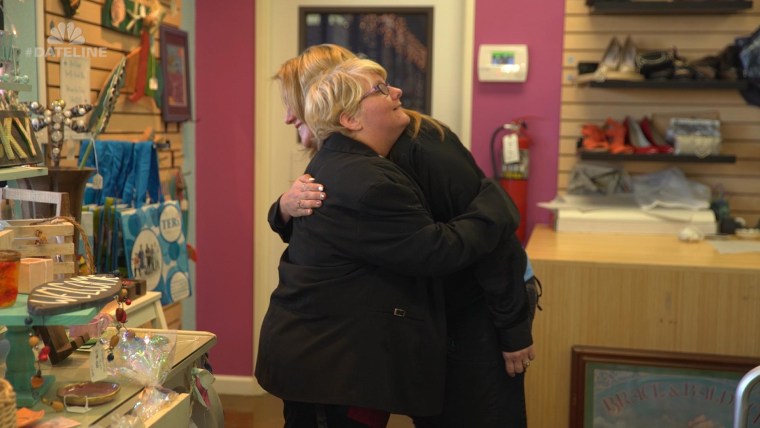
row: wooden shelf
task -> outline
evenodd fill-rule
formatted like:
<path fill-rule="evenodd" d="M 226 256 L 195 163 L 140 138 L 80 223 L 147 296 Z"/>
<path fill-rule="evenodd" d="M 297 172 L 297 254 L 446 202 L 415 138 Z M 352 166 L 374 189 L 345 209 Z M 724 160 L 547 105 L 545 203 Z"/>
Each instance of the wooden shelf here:
<path fill-rule="evenodd" d="M 733 13 L 752 8 L 753 0 L 683 0 L 661 1 L 603 0 L 586 0 L 586 4 L 591 10 L 591 14 L 700 14 Z"/>
<path fill-rule="evenodd" d="M 713 155 L 705 157 L 700 157 L 693 155 L 655 154 L 613 154 L 605 152 L 594 152 L 581 150 L 577 152 L 582 160 L 625 161 L 642 162 L 657 162 L 680 163 L 736 163 L 736 155 Z"/>
<path fill-rule="evenodd" d="M 746 80 L 731 81 L 717 80 L 652 80 L 634 81 L 612 80 L 608 80 L 600 82 L 593 81 L 589 83 L 589 87 L 598 88 L 620 88 L 643 89 L 685 89 L 708 90 L 724 90 L 731 89 L 740 90 L 746 88 L 748 84 Z"/>

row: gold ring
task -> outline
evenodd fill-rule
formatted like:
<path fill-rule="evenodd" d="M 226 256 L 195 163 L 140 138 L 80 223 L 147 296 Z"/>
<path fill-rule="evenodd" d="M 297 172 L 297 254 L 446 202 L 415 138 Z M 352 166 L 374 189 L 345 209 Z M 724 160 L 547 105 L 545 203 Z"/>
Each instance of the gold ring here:
<path fill-rule="evenodd" d="M 297 205 L 299 209 L 303 209 L 302 204 L 302 200 L 299 199 Z"/>
<path fill-rule="evenodd" d="M 530 366 L 531 362 L 528 360 L 529 361 L 524 361 L 523 363 L 523 367 L 526 368 Z"/>

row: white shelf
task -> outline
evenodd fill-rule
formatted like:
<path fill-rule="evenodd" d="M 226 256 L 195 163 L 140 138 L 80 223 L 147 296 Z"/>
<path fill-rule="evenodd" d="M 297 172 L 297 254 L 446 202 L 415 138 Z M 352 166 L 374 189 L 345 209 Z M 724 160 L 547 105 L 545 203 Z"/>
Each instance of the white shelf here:
<path fill-rule="evenodd" d="M 48 174 L 48 170 L 47 167 L 21 166 L 16 166 L 12 167 L 0 167 L 0 181 L 7 181 L 31 177 L 44 176 Z"/>
<path fill-rule="evenodd" d="M 27 92 L 32 90 L 32 86 L 29 84 L 25 84 L 10 82 L 0 82 L 0 90 L 7 90 L 21 92 Z"/>

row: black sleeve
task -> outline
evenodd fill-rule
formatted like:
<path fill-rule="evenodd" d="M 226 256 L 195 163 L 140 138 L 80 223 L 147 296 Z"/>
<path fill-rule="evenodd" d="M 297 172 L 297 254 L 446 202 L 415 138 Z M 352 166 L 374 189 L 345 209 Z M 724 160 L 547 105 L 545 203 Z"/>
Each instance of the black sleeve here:
<path fill-rule="evenodd" d="M 361 240 L 360 255 L 368 262 L 400 274 L 416 276 L 440 276 L 454 272 L 470 265 L 479 258 L 492 251 L 501 238 L 508 221 L 503 214 L 507 207 L 507 202 L 498 185 L 489 179 L 484 179 L 479 193 L 464 213 L 447 223 L 433 223 L 429 213 L 421 205 L 418 194 L 407 185 L 387 182 L 374 185 L 361 199 L 361 214 L 354 236 Z"/>
<path fill-rule="evenodd" d="M 270 208 L 268 215 L 268 222 L 273 231 L 279 235 L 284 243 L 288 243 L 293 230 L 293 222 L 291 221 L 287 223 L 283 222 L 281 215 L 279 201 L 279 197 Z"/>
<path fill-rule="evenodd" d="M 499 187 L 507 201 L 507 208 L 500 212 L 507 224 L 503 237 L 492 254 L 487 255 L 474 265 L 475 275 L 479 285 L 484 290 L 487 303 L 495 325 L 499 331 L 502 349 L 508 351 L 515 351 L 532 345 L 531 324 L 526 312 L 526 295 L 523 277 L 526 265 L 526 254 L 514 233 L 521 220 L 518 208 L 506 192 Z M 426 135 L 427 140 L 407 145 L 405 152 L 397 152 L 398 161 L 414 172 L 415 178 L 429 199 L 434 218 L 444 221 L 464 211 L 477 192 L 476 182 L 484 175 L 469 152 L 454 133 L 447 129 L 445 142 L 437 142 L 434 134 Z"/>
<path fill-rule="evenodd" d="M 524 276 L 527 262 L 527 256 L 515 234 L 511 234 L 508 238 L 501 241 L 495 250 L 476 264 L 475 271 L 478 282 L 486 294 L 486 302 L 499 335 L 502 350 L 511 352 L 526 348 L 533 343 L 532 339 L 530 309 Z"/>

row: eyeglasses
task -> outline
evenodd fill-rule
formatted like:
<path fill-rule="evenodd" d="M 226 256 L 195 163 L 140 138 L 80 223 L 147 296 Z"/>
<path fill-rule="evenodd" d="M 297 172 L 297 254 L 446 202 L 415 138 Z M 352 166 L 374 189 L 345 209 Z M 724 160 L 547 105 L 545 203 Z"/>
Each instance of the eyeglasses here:
<path fill-rule="evenodd" d="M 378 92 L 386 96 L 390 95 L 390 92 L 388 84 L 384 82 L 382 82 L 372 87 L 370 91 L 365 94 L 361 97 L 360 102 L 364 100 L 366 98 Z"/>

